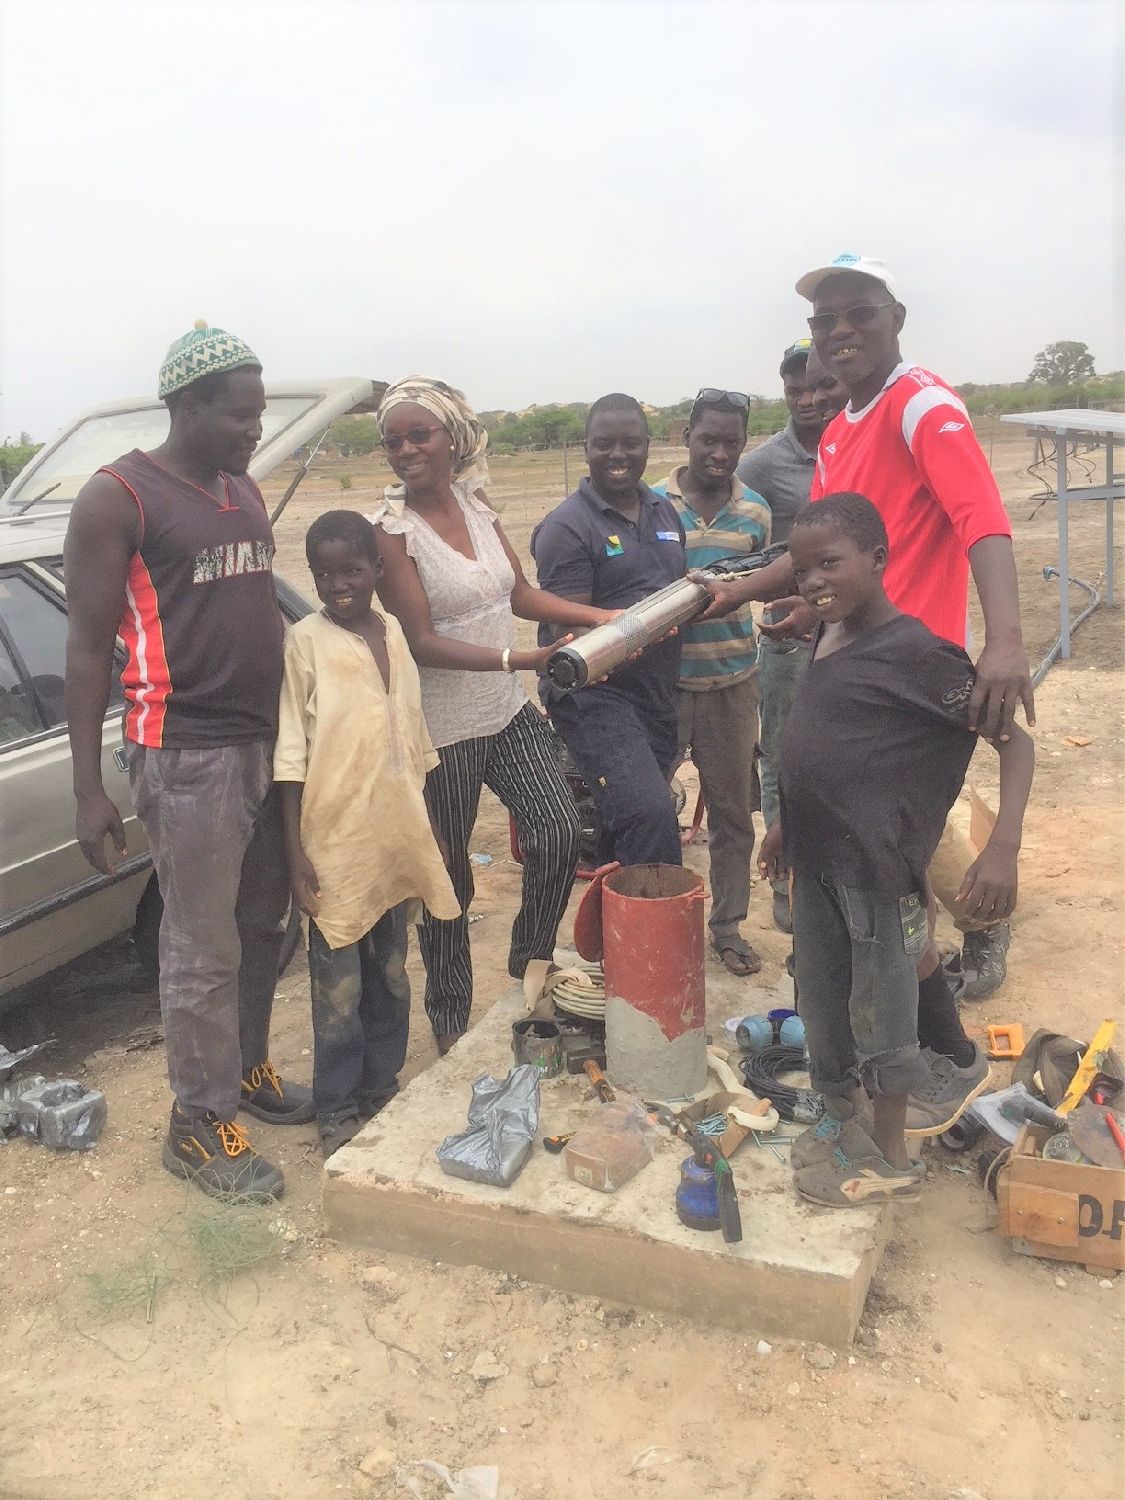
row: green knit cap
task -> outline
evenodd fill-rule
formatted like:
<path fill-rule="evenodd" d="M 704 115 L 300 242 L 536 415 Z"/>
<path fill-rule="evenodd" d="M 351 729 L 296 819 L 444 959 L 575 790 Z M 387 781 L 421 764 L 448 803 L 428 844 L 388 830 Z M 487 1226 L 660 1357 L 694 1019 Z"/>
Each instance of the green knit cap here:
<path fill-rule="evenodd" d="M 219 328 L 208 326 L 204 320 L 198 320 L 193 329 L 170 346 L 160 370 L 157 395 L 161 399 L 185 388 L 204 376 L 250 366 L 261 368 L 261 361 L 243 340 Z"/>

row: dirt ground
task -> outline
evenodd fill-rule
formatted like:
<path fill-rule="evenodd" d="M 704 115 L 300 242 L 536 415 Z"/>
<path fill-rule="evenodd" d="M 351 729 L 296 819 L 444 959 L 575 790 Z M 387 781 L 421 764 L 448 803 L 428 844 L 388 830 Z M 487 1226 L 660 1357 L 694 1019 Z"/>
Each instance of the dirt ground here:
<path fill-rule="evenodd" d="M 110 1124 L 94 1153 L 55 1156 L 23 1141 L 0 1148 L 1 1497 L 53 1500 L 74 1496 L 287 1500 L 402 1495 L 393 1467 L 417 1459 L 499 1466 L 503 1494 L 523 1500 L 608 1500 L 648 1492 L 679 1500 L 731 1494 L 762 1500 L 873 1497 L 883 1500 L 1042 1500 L 1119 1495 L 1123 1456 L 1122 1289 L 1125 1281 L 1015 1255 L 995 1231 L 993 1207 L 962 1160 L 928 1147 L 929 1181 L 921 1204 L 901 1210 L 854 1348 L 835 1359 L 783 1341 L 764 1354 L 745 1336 L 571 1296 L 470 1268 L 355 1253 L 325 1238 L 318 1206 L 320 1167 L 313 1128 L 254 1129 L 254 1139 L 287 1173 L 282 1253 L 224 1284 L 200 1284 L 182 1247 L 201 1202 L 158 1165 L 168 1106 L 155 995 L 122 945 L 52 976 L 0 1021 L 7 1046 L 55 1035 L 46 1070 L 71 1072 L 108 1091 Z M 1075 659 L 1053 669 L 1038 692 L 1038 770 L 1023 848 L 1021 897 L 1006 986 L 970 1019 L 1045 1024 L 1083 1037 L 1120 1006 L 1122 967 L 1122 615 L 1100 610 L 1075 638 Z M 1014 522 L 1028 652 L 1037 662 L 1057 634 L 1056 591 L 1041 575 L 1055 555 L 1053 506 L 1034 509 L 1030 441 L 1020 431 L 982 431 Z M 472 930 L 478 1015 L 506 988 L 506 934 L 520 888 L 501 808 L 487 797 L 472 846 L 494 858 L 479 874 Z M 300 539 L 314 513 L 333 506 L 368 507 L 383 480 L 373 462 L 331 463 L 305 484 L 279 525 L 280 569 L 307 590 Z M 560 454 L 494 461 L 494 497 L 512 541 L 524 557 L 531 526 L 564 492 Z M 307 1080 L 311 1064 L 307 979 L 299 956 L 278 988 L 273 1057 L 285 1073 Z M 163 1265 L 173 1277 L 108 1313 L 94 1305 L 86 1275 L 122 1278 Z M 1072 520 L 1072 572 L 1095 582 L 1105 567 L 1101 511 L 1090 507 Z M 747 932 L 777 976 L 788 942 L 769 926 L 768 891 L 756 890 Z M 432 1060 L 432 1045 L 418 999 L 407 1077 Z M 468 1372 L 480 1351 L 491 1352 L 508 1373 L 482 1386 Z M 995 791 L 995 768 L 984 746 L 972 773 L 983 792 Z M 678 454 L 655 454 L 650 477 L 661 477 Z M 688 861 L 705 871 L 703 846 Z"/>

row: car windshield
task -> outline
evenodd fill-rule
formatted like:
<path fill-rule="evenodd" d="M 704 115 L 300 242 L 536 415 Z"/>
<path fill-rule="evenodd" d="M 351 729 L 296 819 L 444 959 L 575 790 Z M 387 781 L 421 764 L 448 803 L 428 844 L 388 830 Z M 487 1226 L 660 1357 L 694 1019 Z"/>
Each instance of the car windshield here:
<path fill-rule="evenodd" d="M 3 499 L 17 509 L 50 488 L 51 504 L 73 500 L 96 469 L 133 449 L 151 450 L 159 446 L 167 437 L 169 415 L 162 403 L 144 407 L 91 417 L 80 423 L 27 479 L 26 483 L 13 485 Z M 267 406 L 262 418 L 263 445 L 316 404 L 318 396 L 267 397 Z"/>

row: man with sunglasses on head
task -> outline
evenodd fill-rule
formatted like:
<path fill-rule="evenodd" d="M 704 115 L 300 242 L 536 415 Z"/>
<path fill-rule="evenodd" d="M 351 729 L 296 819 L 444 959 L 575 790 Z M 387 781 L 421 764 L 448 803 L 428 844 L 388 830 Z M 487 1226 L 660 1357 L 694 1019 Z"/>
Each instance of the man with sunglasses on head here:
<path fill-rule="evenodd" d="M 757 804 L 753 750 L 758 736 L 757 653 L 750 604 L 727 618 L 683 626 L 678 702 L 680 752 L 690 755 L 697 769 L 707 811 L 712 904 L 709 922 L 712 947 L 729 972 L 743 978 L 759 971 L 762 959 L 738 930 L 747 915 L 752 876 L 754 841 L 753 811 Z M 704 387 L 695 398 L 684 433 L 689 461 L 652 489 L 672 501 L 684 526 L 688 568 L 701 568 L 724 558 L 749 555 L 769 545 L 771 529 L 770 507 L 734 475 L 746 438 L 749 398 L 744 393 Z"/>
<path fill-rule="evenodd" d="M 810 337 L 791 343 L 782 356 L 780 371 L 789 418 L 784 428 L 744 456 L 737 469 L 738 480 L 765 500 L 772 516 L 772 541 L 786 541 L 793 517 L 809 500 L 819 440 L 829 418 L 842 409 L 848 394 L 822 366 L 818 370 L 818 388 L 809 377 L 808 366 L 815 353 Z M 768 830 L 779 818 L 778 759 L 782 733 L 808 656 L 807 643 L 800 639 L 775 640 L 763 634 L 758 647 L 758 679 L 761 721 L 759 773 L 761 788 L 761 811 Z M 782 931 L 791 932 L 787 879 L 773 882 L 773 922 Z"/>
<path fill-rule="evenodd" d="M 810 499 L 838 491 L 866 495 L 879 511 L 889 533 L 890 557 L 884 584 L 894 605 L 922 620 L 934 633 L 963 647 L 966 641 L 968 578 L 971 570 L 985 619 L 985 641 L 968 710 L 968 725 L 990 740 L 1006 740 L 1021 701 L 1029 725 L 1034 725 L 1034 700 L 1020 622 L 1018 586 L 1010 526 L 1000 495 L 961 398 L 938 376 L 902 358 L 898 340 L 907 314 L 883 261 L 846 252 L 802 277 L 795 288 L 814 305 L 809 325 L 818 356 L 849 392 L 849 403 L 822 435 Z M 912 1099 L 907 1133 L 936 1134 L 961 1112 L 988 1065 L 963 1028 L 933 944 L 919 967 L 919 1035 L 934 1061 L 931 1095 Z M 749 580 L 714 587 L 713 614 L 720 615 L 753 599 L 783 603 L 785 618 L 763 630 L 777 640 L 808 635 L 815 613 L 794 595 L 793 572 L 786 558 Z M 955 880 L 949 896 L 960 924 L 977 929 L 967 934 L 963 968 L 971 968 L 967 996 L 982 999 L 1002 982 L 1009 935 L 1007 922 L 995 922 L 989 909 L 957 909 Z"/>

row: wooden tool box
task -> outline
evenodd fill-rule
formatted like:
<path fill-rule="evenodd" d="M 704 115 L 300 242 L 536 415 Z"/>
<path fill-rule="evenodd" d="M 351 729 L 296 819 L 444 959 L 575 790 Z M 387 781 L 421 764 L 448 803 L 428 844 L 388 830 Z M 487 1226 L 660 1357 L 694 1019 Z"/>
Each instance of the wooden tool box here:
<path fill-rule="evenodd" d="M 1011 1240 L 1013 1249 L 1019 1253 L 1116 1270 L 1125 1269 L 1125 1165 L 1119 1169 L 1044 1159 L 1040 1153 L 1050 1131 L 1026 1123 L 1021 1129 L 1006 1165 L 998 1172 L 997 1187 L 1000 1231 Z"/>

